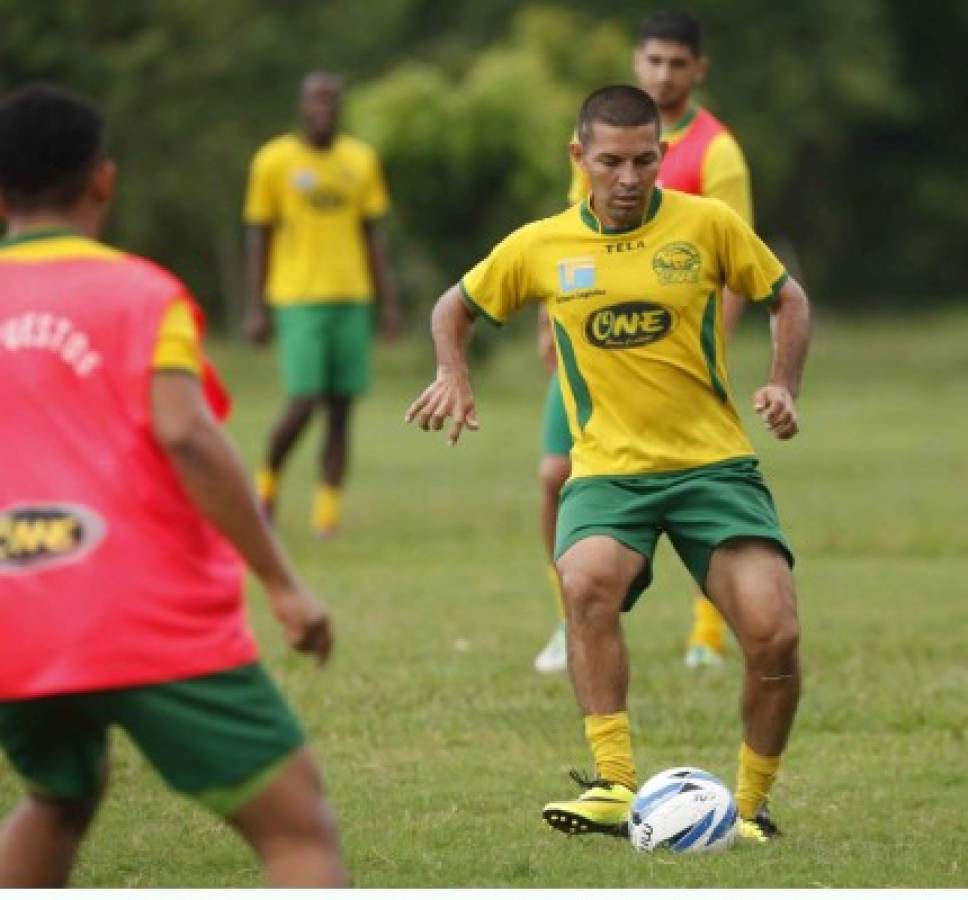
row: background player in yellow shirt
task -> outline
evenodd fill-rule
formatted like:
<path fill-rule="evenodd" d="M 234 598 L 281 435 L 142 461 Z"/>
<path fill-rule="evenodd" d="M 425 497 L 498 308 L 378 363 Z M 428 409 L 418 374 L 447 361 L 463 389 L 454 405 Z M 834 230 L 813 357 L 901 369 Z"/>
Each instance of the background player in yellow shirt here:
<path fill-rule="evenodd" d="M 582 104 L 572 154 L 592 183 L 589 198 L 560 214 L 519 228 L 439 299 L 431 319 L 438 364 L 436 379 L 407 410 L 406 419 L 438 431 L 450 417 L 449 441 L 455 443 L 464 427 L 478 427 L 465 350 L 470 327 L 478 314 L 500 324 L 529 302 L 546 303 L 552 323 L 568 421 L 574 439 L 573 476 L 563 494 L 557 522 L 556 562 L 566 605 L 569 669 L 597 770 L 594 781 L 576 777 L 584 789 L 578 800 L 547 803 L 542 814 L 550 826 L 569 833 L 624 833 L 637 781 L 627 709 L 629 662 L 619 619 L 651 581 L 655 542 L 665 532 L 684 563 L 730 623 L 744 655 L 743 728 L 736 793 L 742 836 L 762 843 L 779 832 L 765 808 L 793 722 L 799 695 L 798 626 L 790 549 L 732 400 L 724 358 L 723 287 L 770 306 L 774 349 L 767 383 L 753 394 L 754 407 L 775 437 L 786 440 L 798 433 L 797 396 L 809 339 L 809 312 L 805 293 L 743 220 L 723 203 L 656 187 L 665 144 L 660 142 L 659 112 L 651 98 L 640 89 L 622 85 L 597 90 Z"/>
<path fill-rule="evenodd" d="M 247 230 L 247 278 L 249 298 L 246 332 L 255 342 L 265 342 L 275 330 L 287 405 L 271 432 L 266 462 L 257 479 L 260 496 L 268 513 L 272 515 L 281 468 L 317 408 L 327 409 L 327 425 L 319 462 L 319 481 L 314 502 L 313 527 L 322 538 L 335 533 L 341 517 L 341 490 L 347 467 L 350 415 L 354 399 L 367 390 L 371 378 L 372 300 L 380 300 L 380 330 L 388 338 L 400 332 L 400 312 L 378 219 L 388 211 L 388 199 L 377 155 L 367 144 L 337 131 L 343 86 L 337 75 L 313 71 L 303 79 L 299 95 L 300 133 L 276 137 L 261 148 L 252 160 L 244 214 Z"/>
<path fill-rule="evenodd" d="M 698 20 L 681 11 L 659 11 L 642 22 L 632 64 L 639 86 L 654 99 L 660 113 L 664 141 L 670 146 L 660 166 L 658 185 L 722 200 L 752 225 L 752 205 L 749 174 L 742 151 L 732 134 L 711 113 L 694 103 L 691 92 L 704 80 L 709 64 L 702 51 L 702 30 Z M 553 373 L 545 404 L 542 460 L 538 471 L 542 489 L 540 519 L 549 562 L 551 584 L 560 602 L 560 590 L 553 569 L 554 528 L 560 493 L 572 470 L 569 457 L 571 442 L 557 378 Z M 687 641 L 685 661 L 689 667 L 720 664 L 725 638 L 725 623 L 713 604 L 700 595 L 694 601 L 694 623 Z M 565 671 L 567 664 L 563 616 L 562 621 L 534 662 L 538 672 Z M 554 349 L 547 317 L 543 309 L 539 311 L 539 355 L 550 371 L 555 372 Z M 731 334 L 746 301 L 727 290 L 723 301 L 727 337 Z M 573 162 L 569 201 L 575 204 L 587 196 L 590 186 L 582 168 Z"/>

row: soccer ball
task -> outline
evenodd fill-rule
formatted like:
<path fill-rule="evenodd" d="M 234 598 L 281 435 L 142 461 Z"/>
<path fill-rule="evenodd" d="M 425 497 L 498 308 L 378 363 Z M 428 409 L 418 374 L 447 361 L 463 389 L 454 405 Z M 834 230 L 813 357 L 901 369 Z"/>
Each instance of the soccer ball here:
<path fill-rule="evenodd" d="M 677 853 L 700 853 L 721 851 L 733 846 L 736 834 L 737 809 L 731 793 L 721 781 L 708 772 L 697 768 L 681 767 L 668 769 L 655 775 L 643 784 L 632 803 L 629 818 L 629 836 L 634 849 L 641 852 L 651 852 L 661 847 Z"/>

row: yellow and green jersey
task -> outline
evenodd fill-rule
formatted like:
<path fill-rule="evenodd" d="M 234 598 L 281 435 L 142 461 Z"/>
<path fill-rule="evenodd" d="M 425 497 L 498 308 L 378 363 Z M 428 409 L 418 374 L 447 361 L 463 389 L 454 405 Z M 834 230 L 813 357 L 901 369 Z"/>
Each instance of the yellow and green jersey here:
<path fill-rule="evenodd" d="M 369 302 L 374 292 L 363 226 L 365 222 L 383 216 L 390 205 L 376 152 L 362 141 L 340 134 L 327 149 L 316 148 L 295 135 L 284 135 L 269 142 L 259 150 L 252 161 L 243 217 L 248 224 L 268 225 L 272 228 L 267 289 L 267 298 L 272 305 L 344 302 Z"/>
<path fill-rule="evenodd" d="M 658 186 L 722 200 L 751 225 L 753 218 L 749 171 L 738 143 L 722 123 L 702 107 L 691 106 L 679 121 L 662 131 L 662 139 L 669 145 L 659 169 Z M 576 203 L 588 195 L 590 187 L 584 172 L 572 161 L 572 180 L 568 196 L 569 202 Z"/>
<path fill-rule="evenodd" d="M 753 454 L 730 397 L 722 319 L 722 285 L 758 302 L 772 299 L 786 277 L 783 266 L 741 217 L 720 201 L 655 188 L 644 221 L 631 229 L 615 231 L 603 226 L 585 200 L 554 217 L 527 224 L 503 240 L 460 281 L 467 304 L 499 324 L 527 303 L 546 302 L 556 342 L 563 397 L 573 441 L 572 476 L 632 475 L 677 471 Z"/>

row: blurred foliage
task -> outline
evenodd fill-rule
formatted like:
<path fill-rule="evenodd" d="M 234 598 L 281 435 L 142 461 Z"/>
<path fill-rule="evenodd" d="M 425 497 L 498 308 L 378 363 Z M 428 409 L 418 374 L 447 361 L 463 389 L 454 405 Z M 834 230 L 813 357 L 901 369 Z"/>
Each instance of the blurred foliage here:
<path fill-rule="evenodd" d="M 122 165 L 121 191 L 111 225 L 111 240 L 159 259 L 183 275 L 218 321 L 237 318 L 242 269 L 239 213 L 248 159 L 263 140 L 292 126 L 296 86 L 307 69 L 323 67 L 344 73 L 350 83 L 346 126 L 380 147 L 392 185 L 394 253 L 406 300 L 421 309 L 506 232 L 524 221 L 562 208 L 568 175 L 565 148 L 580 97 L 605 82 L 627 81 L 635 26 L 650 7 L 634 0 L 552 2 L 397 0 L 276 0 L 271 5 L 248 0 L 132 0 L 114 4 L 90 0 L 0 0 L 0 92 L 35 78 L 59 82 L 96 98 L 110 118 L 110 149 Z M 968 189 L 963 174 L 968 134 L 968 91 L 960 63 L 968 32 L 968 5 L 958 0 L 913 4 L 907 0 L 818 0 L 785 5 L 766 0 L 695 0 L 688 6 L 705 23 L 712 75 L 700 98 L 729 123 L 746 150 L 753 173 L 758 229 L 795 247 L 815 299 L 868 304 L 962 292 L 968 280 L 968 257 L 961 248 L 968 221 Z"/>

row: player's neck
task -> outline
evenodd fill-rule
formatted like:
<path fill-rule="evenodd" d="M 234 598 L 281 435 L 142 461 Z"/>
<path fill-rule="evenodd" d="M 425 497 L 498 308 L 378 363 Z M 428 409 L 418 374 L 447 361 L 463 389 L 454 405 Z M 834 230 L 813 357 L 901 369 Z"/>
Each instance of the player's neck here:
<path fill-rule="evenodd" d="M 315 150 L 327 150 L 331 149 L 336 139 L 337 134 L 335 131 L 325 135 L 314 135 L 304 131 L 301 134 L 302 140 L 310 147 Z"/>
<path fill-rule="evenodd" d="M 678 125 L 689 113 L 694 108 L 694 104 L 690 96 L 686 96 L 683 100 L 672 106 L 664 107 L 659 110 L 660 114 L 661 124 L 664 131 L 671 129 Z"/>
<path fill-rule="evenodd" d="M 7 221 L 6 238 L 21 237 L 35 232 L 54 231 L 67 231 L 93 238 L 98 237 L 99 222 L 92 216 L 81 211 L 66 211 L 39 210 L 31 212 L 10 212 Z"/>

